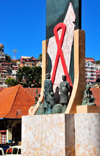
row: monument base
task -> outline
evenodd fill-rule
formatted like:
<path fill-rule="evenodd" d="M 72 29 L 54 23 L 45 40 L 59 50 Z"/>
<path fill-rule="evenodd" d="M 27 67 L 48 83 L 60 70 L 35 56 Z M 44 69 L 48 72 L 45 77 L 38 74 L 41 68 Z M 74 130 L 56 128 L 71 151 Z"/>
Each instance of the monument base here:
<path fill-rule="evenodd" d="M 65 155 L 71 156 L 75 156 L 75 146 L 74 148 L 75 143 L 74 122 L 74 115 L 72 114 L 67 115 L 63 114 L 56 114 L 54 115 L 42 115 L 24 116 L 22 118 L 22 156 L 67 156 Z"/>
<path fill-rule="evenodd" d="M 74 156 L 100 156 L 100 113 L 84 113 L 82 114 L 75 114 L 75 151 L 76 155 Z"/>
<path fill-rule="evenodd" d="M 96 106 L 84 105 L 80 105 L 82 106 L 77 106 L 77 107 L 76 110 L 77 108 L 77 113 L 100 113 L 100 106 Z"/>
<path fill-rule="evenodd" d="M 45 115 L 41 115 L 23 116 L 22 119 L 22 156 L 84 156 L 82 155 L 89 156 L 99 156 L 100 154 L 100 113 L 84 113 L 82 114 L 65 114 Z"/>

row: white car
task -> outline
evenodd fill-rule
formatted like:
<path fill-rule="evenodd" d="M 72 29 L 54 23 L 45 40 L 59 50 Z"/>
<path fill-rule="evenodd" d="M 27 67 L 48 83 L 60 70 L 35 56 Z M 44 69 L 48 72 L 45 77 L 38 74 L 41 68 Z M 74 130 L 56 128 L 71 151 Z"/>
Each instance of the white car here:
<path fill-rule="evenodd" d="M 5 156 L 4 151 L 1 147 L 0 150 L 0 156 Z"/>
<path fill-rule="evenodd" d="M 6 156 L 21 156 L 21 146 L 13 146 L 9 148 L 8 149 L 6 153 Z"/>

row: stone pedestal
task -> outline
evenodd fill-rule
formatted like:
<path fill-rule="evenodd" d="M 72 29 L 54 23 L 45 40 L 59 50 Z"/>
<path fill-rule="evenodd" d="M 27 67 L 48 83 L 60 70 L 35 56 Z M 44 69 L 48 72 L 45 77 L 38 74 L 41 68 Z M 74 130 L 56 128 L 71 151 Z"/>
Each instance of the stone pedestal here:
<path fill-rule="evenodd" d="M 47 115 L 41 115 L 23 116 L 22 119 L 22 156 L 100 156 L 100 113 L 84 113 L 82 114 L 67 114 Z"/>
<path fill-rule="evenodd" d="M 74 121 L 74 115 L 69 114 L 69 115 L 62 114 L 59 114 L 55 115 L 47 115 L 23 116 L 22 119 L 22 156 L 75 156 L 75 144 Z"/>
<path fill-rule="evenodd" d="M 86 113 L 82 114 L 75 114 L 75 146 L 76 156 L 100 156 L 100 113 Z"/>
<path fill-rule="evenodd" d="M 82 106 L 78 106 L 76 107 L 78 115 L 80 113 L 100 113 L 100 106 L 94 106 L 84 105 L 80 105 Z"/>

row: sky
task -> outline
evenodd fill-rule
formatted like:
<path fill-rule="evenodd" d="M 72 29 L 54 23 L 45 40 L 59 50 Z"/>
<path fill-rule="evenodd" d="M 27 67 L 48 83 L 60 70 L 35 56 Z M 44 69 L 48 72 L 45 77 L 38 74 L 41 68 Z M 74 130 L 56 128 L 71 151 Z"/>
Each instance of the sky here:
<path fill-rule="evenodd" d="M 4 53 L 10 55 L 13 60 L 14 56 L 13 49 L 17 49 L 16 58 L 17 59 L 18 59 L 22 56 L 32 56 L 36 58 L 40 57 L 39 56 L 42 52 L 42 41 L 46 39 L 46 0 L 0 0 L 0 41 L 4 46 Z M 100 16 L 100 0 L 90 1 L 92 0 L 82 0 L 82 18 L 81 16 L 82 22 L 82 30 L 85 30 L 86 35 L 85 38 L 86 38 L 85 47 L 86 47 L 85 54 L 86 57 L 92 57 L 96 60 L 100 60 L 100 54 L 99 56 L 100 46 L 100 20 L 99 22 Z"/>

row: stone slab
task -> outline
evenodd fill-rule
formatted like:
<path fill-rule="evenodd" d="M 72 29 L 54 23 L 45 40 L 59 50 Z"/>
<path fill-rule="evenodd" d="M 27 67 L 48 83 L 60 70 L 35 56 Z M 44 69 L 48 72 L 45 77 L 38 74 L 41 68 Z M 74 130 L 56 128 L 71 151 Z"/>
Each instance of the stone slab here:
<path fill-rule="evenodd" d="M 86 113 L 82 114 L 75 114 L 75 144 L 76 156 L 100 156 L 100 113 Z"/>
<path fill-rule="evenodd" d="M 73 156 L 75 155 L 75 151 L 74 144 L 75 146 L 74 125 L 74 115 L 70 114 L 71 115 L 58 114 L 56 115 L 43 115 L 23 116 L 22 119 L 22 156 L 45 156 Z"/>
<path fill-rule="evenodd" d="M 80 113 L 100 113 L 100 106 L 94 106 L 84 105 L 80 105 L 82 106 L 77 106 L 77 111 L 78 115 Z"/>
<path fill-rule="evenodd" d="M 23 116 L 22 119 L 22 156 L 73 156 L 100 156 L 100 113 L 85 113 L 81 114 L 65 114 L 45 115 L 40 115 Z"/>

